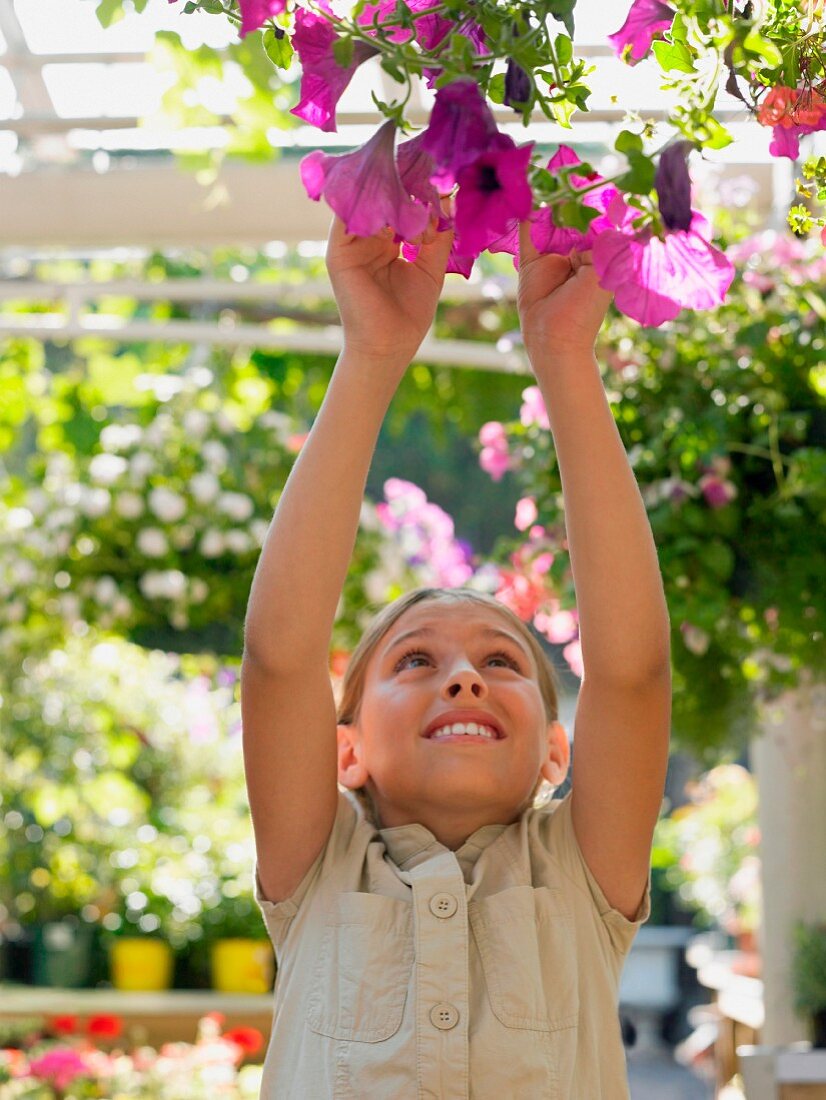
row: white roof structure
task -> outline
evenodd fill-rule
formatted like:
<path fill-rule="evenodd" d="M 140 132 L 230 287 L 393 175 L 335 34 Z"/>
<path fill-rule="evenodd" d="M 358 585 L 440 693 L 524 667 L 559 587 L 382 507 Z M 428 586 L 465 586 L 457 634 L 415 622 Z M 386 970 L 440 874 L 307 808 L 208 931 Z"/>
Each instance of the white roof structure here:
<path fill-rule="evenodd" d="M 175 30 L 188 48 L 205 44 L 219 51 L 236 35 L 225 19 L 201 13 L 183 14 L 183 1 L 150 0 L 146 8 L 103 30 L 96 15 L 97 0 L 0 0 L 0 246 L 125 243 L 170 244 L 304 239 L 326 237 L 330 211 L 306 197 L 298 175 L 298 159 L 312 148 L 348 149 L 367 141 L 382 120 L 370 97 L 371 88 L 385 102 L 399 96 L 399 88 L 373 58 L 358 69 L 337 107 L 338 134 L 323 134 L 311 126 L 269 132 L 269 141 L 282 150 L 282 158 L 267 166 L 228 164 L 225 171 L 229 195 L 219 218 L 197 211 L 205 193 L 192 177 L 176 167 L 170 151 L 211 147 L 223 142 L 222 128 L 176 131 L 138 123 L 155 115 L 171 74 L 158 71 L 149 58 L 156 30 Z M 575 13 L 577 53 L 597 63 L 589 112 L 575 114 L 571 131 L 550 123 L 542 116 L 526 130 L 512 109 L 495 107 L 497 122 L 518 141 L 592 143 L 608 149 L 627 110 L 660 120 L 672 94 L 659 89 L 659 71 L 647 61 L 631 69 L 614 58 L 606 37 L 620 25 L 624 6 L 608 21 L 601 0 L 579 0 Z M 771 177 L 789 178 L 788 165 L 768 156 L 769 132 L 750 120 L 742 104 L 722 91 L 719 112 L 737 138 L 733 146 L 705 157 L 710 163 L 759 174 L 759 198 L 770 207 Z M 230 117 L 242 75 L 232 72 L 224 82 L 204 81 L 199 93 L 212 110 Z M 426 123 L 434 94 L 418 81 L 409 116 L 418 126 Z M 298 63 L 286 76 L 296 79 Z"/>

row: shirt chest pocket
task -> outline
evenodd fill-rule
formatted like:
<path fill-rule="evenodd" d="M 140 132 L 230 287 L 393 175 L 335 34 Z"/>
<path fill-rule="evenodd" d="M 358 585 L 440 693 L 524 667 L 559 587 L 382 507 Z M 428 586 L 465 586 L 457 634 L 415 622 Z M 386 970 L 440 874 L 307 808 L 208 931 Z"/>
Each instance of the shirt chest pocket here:
<path fill-rule="evenodd" d="M 479 953 L 491 1007 L 499 1020 L 508 1027 L 550 1032 L 577 1026 L 579 1001 L 575 930 L 572 911 L 561 891 L 545 887 L 536 888 L 527 885 L 508 889 L 490 897 L 472 901 L 468 908 L 472 931 Z"/>
<path fill-rule="evenodd" d="M 307 1020 L 312 1031 L 336 1039 L 377 1042 L 394 1035 L 401 1026 L 414 957 L 412 903 L 403 900 L 367 893 L 341 893 L 327 915 L 320 948 L 313 975 Z"/>

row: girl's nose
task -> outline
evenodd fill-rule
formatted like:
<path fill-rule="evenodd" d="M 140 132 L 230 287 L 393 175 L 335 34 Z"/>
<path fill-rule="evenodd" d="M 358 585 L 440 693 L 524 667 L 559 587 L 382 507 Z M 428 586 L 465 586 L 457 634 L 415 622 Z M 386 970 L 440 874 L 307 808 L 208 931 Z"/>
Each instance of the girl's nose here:
<path fill-rule="evenodd" d="M 487 687 L 484 680 L 472 666 L 466 666 L 454 670 L 446 680 L 443 689 L 443 695 L 450 699 L 454 699 L 464 694 L 468 694 L 478 699 L 487 694 Z"/>

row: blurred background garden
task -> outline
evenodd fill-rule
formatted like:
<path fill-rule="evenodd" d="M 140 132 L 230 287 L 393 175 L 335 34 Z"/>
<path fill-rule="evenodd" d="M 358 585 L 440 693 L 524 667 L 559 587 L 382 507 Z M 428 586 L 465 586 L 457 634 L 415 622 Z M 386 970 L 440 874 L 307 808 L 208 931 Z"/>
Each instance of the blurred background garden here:
<path fill-rule="evenodd" d="M 183 20 L 164 2 L 0 0 L 0 1043 L 0 1096 L 55 1096 L 43 1082 L 83 1080 L 70 1052 L 83 1034 L 99 1053 L 138 1049 L 120 1064 L 122 1095 L 198 1097 L 193 1067 L 217 1066 L 237 1095 L 256 1096 L 275 962 L 252 892 L 254 849 L 242 774 L 239 676 L 247 598 L 257 559 L 282 487 L 321 402 L 339 350 L 338 316 L 323 262 L 331 211 L 308 200 L 297 183 L 305 129 L 287 111 L 296 94 L 252 36 L 239 41 L 201 12 Z M 764 141 L 742 139 L 737 153 L 699 161 L 694 186 L 737 273 L 725 304 L 647 329 L 612 309 L 597 348 L 606 389 L 654 530 L 671 620 L 674 684 L 673 757 L 653 854 L 653 912 L 630 956 L 621 1003 L 643 1049 L 666 1050 L 713 1090 L 735 1079 L 736 1041 L 821 1044 L 826 1004 L 826 760 L 823 623 L 826 496 L 826 251 L 817 234 L 791 234 L 785 216 L 795 202 L 794 166 L 769 160 Z M 512 257 L 483 253 L 470 280 L 448 277 L 434 328 L 394 399 L 369 477 L 358 542 L 337 617 L 329 666 L 335 687 L 371 613 L 412 586 L 469 585 L 494 594 L 534 627 L 561 675 L 563 720 L 572 738 L 581 656 L 559 481 L 544 409 L 520 347 Z M 629 102 L 618 102 L 596 7 L 578 6 L 579 49 L 608 67 L 592 120 L 571 132 L 548 122 L 535 135 L 551 151 L 562 139 L 604 171 L 614 156 L 609 139 L 628 108 L 653 121 L 662 114 L 656 82 L 622 76 Z M 328 150 L 365 140 L 372 87 L 386 96 L 388 77 L 376 67 L 348 88 Z M 15 1066 L 33 1044 L 52 1061 L 29 1092 Z M 719 1000 L 727 983 L 748 1006 L 737 1020 Z M 136 994 L 177 994 L 144 1012 Z"/>

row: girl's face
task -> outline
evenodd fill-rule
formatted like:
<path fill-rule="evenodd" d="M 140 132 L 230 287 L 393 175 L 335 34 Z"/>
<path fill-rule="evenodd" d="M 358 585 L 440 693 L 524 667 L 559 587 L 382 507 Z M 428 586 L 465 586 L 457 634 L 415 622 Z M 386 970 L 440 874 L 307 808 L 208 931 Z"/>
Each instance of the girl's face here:
<path fill-rule="evenodd" d="M 557 786 L 567 775 L 569 746 L 561 724 L 547 722 L 533 654 L 502 615 L 474 604 L 431 602 L 419 603 L 405 612 L 380 641 L 367 667 L 358 724 L 339 728 L 339 781 L 347 787 L 369 786 L 383 827 L 417 821 L 427 825 L 447 812 L 458 824 L 465 816 L 471 825 L 481 809 L 491 822 L 514 820 L 531 800 L 539 773 Z M 495 739 L 479 736 L 433 737 L 450 724 L 473 722 L 496 732 Z"/>

